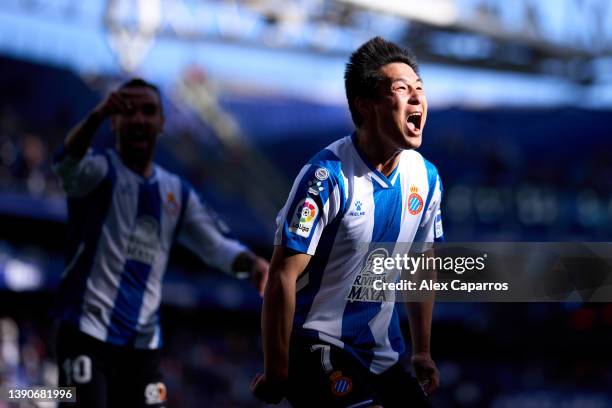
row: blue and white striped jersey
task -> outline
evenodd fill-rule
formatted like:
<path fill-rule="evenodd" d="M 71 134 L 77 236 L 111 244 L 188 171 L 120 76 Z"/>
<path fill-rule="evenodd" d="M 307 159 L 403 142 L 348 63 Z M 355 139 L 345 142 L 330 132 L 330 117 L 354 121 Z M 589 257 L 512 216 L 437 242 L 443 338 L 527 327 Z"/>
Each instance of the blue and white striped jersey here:
<path fill-rule="evenodd" d="M 300 170 L 287 202 L 278 215 L 275 244 L 313 256 L 304 272 L 297 280 L 296 309 L 293 327 L 294 335 L 311 336 L 343 348 L 354 355 L 363 365 L 375 373 L 380 373 L 395 364 L 405 349 L 393 298 L 378 302 L 367 299 L 367 293 L 360 281 L 365 278 L 364 258 L 371 242 L 431 242 L 443 240 L 442 222 L 440 208 L 442 185 L 436 168 L 413 149 L 402 151 L 398 165 L 389 178 L 370 166 L 356 145 L 354 135 L 340 139 L 318 153 Z"/>
<path fill-rule="evenodd" d="M 155 165 L 152 177 L 144 178 L 128 169 L 112 149 L 100 153 L 89 152 L 80 162 L 60 151 L 53 167 L 68 196 L 68 262 L 60 285 L 59 304 L 60 318 L 99 340 L 144 349 L 158 348 L 161 343 L 159 313 L 162 281 L 172 244 L 175 238 L 209 264 L 229 273 L 235 257 L 246 249 L 240 242 L 227 237 L 227 228 L 202 204 L 192 188 L 177 176 Z"/>

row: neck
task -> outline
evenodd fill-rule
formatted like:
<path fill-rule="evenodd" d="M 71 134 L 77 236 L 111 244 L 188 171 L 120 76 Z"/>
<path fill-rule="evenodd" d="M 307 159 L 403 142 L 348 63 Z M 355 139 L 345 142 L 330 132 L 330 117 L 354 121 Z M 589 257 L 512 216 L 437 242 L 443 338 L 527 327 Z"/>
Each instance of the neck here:
<path fill-rule="evenodd" d="M 358 147 L 365 156 L 369 164 L 386 176 L 390 175 L 399 163 L 401 149 L 397 149 L 396 147 L 386 145 L 380 137 L 364 127 L 357 130 L 357 136 L 356 138 Z"/>
<path fill-rule="evenodd" d="M 145 178 L 150 177 L 153 173 L 153 163 L 152 159 L 145 159 L 147 160 L 139 159 L 135 159 L 127 156 L 119 150 L 119 154 L 124 165 L 137 174 Z"/>

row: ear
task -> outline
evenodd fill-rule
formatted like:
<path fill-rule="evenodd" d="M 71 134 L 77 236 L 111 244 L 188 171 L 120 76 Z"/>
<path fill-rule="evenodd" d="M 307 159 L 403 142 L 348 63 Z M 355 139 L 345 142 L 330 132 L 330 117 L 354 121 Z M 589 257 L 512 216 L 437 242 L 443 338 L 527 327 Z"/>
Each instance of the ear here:
<path fill-rule="evenodd" d="M 370 99 L 359 96 L 355 98 L 355 106 L 356 108 L 359 113 L 363 118 L 368 117 L 372 114 L 373 110 L 372 102 Z"/>

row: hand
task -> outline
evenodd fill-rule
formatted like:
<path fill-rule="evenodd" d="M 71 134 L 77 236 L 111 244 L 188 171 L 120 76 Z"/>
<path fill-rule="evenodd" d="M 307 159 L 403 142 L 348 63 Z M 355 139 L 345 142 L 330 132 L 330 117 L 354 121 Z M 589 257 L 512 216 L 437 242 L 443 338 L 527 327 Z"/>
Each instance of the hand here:
<path fill-rule="evenodd" d="M 258 399 L 269 404 L 278 404 L 283 400 L 284 396 L 283 388 L 281 383 L 274 383 L 268 380 L 264 374 L 258 373 L 253 379 L 250 384 L 250 389 L 253 395 Z"/>
<path fill-rule="evenodd" d="M 411 362 L 413 366 L 415 374 L 426 395 L 430 395 L 434 393 L 439 386 L 439 372 L 429 353 L 417 353 L 411 356 Z"/>
<path fill-rule="evenodd" d="M 264 292 L 268 277 L 269 263 L 265 260 L 263 258 L 257 257 L 254 263 L 251 274 L 251 280 L 258 290 L 260 297 L 263 297 Z"/>
<path fill-rule="evenodd" d="M 113 115 L 117 114 L 126 113 L 133 109 L 132 105 L 121 90 L 111 92 L 107 97 L 94 108 L 93 113 L 97 115 L 101 119 L 105 119 Z"/>

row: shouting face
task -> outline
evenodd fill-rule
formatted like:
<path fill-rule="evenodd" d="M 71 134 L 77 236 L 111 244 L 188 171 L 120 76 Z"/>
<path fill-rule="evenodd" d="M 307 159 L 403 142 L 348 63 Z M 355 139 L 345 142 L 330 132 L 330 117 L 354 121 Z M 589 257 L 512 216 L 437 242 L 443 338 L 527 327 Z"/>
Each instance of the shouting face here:
<path fill-rule="evenodd" d="M 369 118 L 374 121 L 373 125 L 382 143 L 396 149 L 415 149 L 421 145 L 423 129 L 426 121 L 427 111 L 427 104 L 422 81 L 410 66 L 404 63 L 395 62 L 385 65 L 378 70 L 383 78 L 379 85 L 377 98 L 372 102 L 371 108 L 373 113 Z"/>
<path fill-rule="evenodd" d="M 164 119 L 159 98 L 157 94 L 152 88 L 144 87 L 132 87 L 121 89 L 119 93 L 129 107 L 122 112 L 114 115 L 112 119 L 112 126 L 117 138 L 118 149 L 126 160 L 134 162 L 140 162 L 152 160 L 157 139 L 163 128 Z"/>

